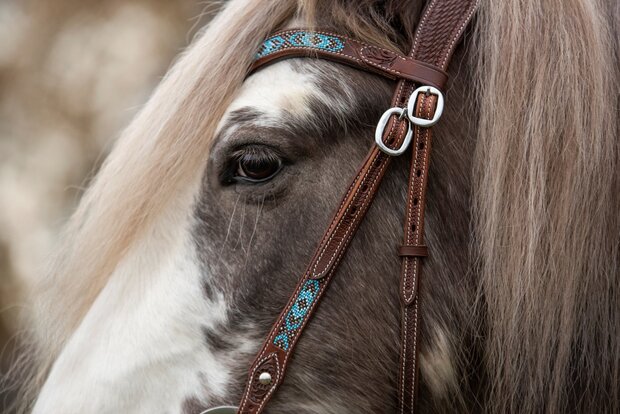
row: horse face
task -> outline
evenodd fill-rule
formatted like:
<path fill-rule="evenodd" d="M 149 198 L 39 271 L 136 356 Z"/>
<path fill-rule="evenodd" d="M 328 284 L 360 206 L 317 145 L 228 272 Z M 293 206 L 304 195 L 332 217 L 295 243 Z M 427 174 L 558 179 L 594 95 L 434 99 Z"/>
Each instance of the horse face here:
<path fill-rule="evenodd" d="M 218 404 L 235 404 L 239 399 L 251 360 L 305 268 L 339 200 L 371 144 L 375 121 L 389 104 L 392 84 L 377 77 L 328 63 L 290 60 L 267 67 L 248 78 L 221 122 L 200 185 L 192 188 L 192 202 L 162 220 L 178 228 L 176 237 L 148 234 L 150 240 L 161 238 L 156 249 L 137 246 L 118 268 L 57 360 L 37 402 L 34 413 L 53 412 L 143 413 L 162 412 L 194 412 Z M 377 209 L 383 211 L 361 229 L 333 287 L 306 334 L 281 395 L 298 395 L 293 403 L 274 398 L 271 410 L 322 412 L 321 401 L 329 401 L 332 412 L 356 408 L 344 406 L 344 401 L 359 401 L 359 410 L 367 410 L 366 399 L 344 397 L 352 374 L 371 379 L 364 385 L 387 397 L 395 392 L 389 380 L 396 366 L 397 310 L 396 283 L 385 284 L 385 275 L 397 279 L 398 261 L 391 253 L 389 239 L 399 233 L 399 220 L 388 220 L 403 201 L 405 186 L 396 191 L 392 184 L 389 197 L 379 197 Z M 359 357 L 368 359 L 389 348 L 389 364 L 380 360 L 363 367 L 357 363 Z"/>

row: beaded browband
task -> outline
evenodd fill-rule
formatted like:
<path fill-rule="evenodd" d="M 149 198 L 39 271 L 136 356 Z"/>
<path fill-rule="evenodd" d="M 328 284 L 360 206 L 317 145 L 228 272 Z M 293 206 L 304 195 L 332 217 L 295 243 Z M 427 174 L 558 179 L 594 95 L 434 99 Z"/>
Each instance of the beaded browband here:
<path fill-rule="evenodd" d="M 478 0 L 429 0 L 415 33 L 413 48 L 408 56 L 329 32 L 294 29 L 276 32 L 263 42 L 249 73 L 280 59 L 294 57 L 312 57 L 326 59 L 369 71 L 397 81 L 391 108 L 387 109 L 379 121 L 375 133 L 375 141 L 358 172 L 347 189 L 305 272 L 301 276 L 292 295 L 271 329 L 251 368 L 239 408 L 221 407 L 209 410 L 204 413 L 258 414 L 263 412 L 267 403 L 284 380 L 286 369 L 298 341 L 333 277 L 340 262 L 374 198 L 392 158 L 410 149 L 411 160 L 404 230 L 404 243 L 396 253 L 402 262 L 399 292 L 401 307 L 401 348 L 398 378 L 398 414 L 411 414 L 415 412 L 418 378 L 418 349 L 420 308 L 418 290 L 423 260 L 428 250 L 424 243 L 424 216 L 432 131 L 430 127 L 439 120 L 443 107 L 442 91 L 448 79 L 446 70 L 454 50 L 474 12 Z"/>
<path fill-rule="evenodd" d="M 352 66 L 384 76 L 390 79 L 404 79 L 442 89 L 449 77 L 442 69 L 380 47 L 371 45 L 343 36 L 324 31 L 308 31 L 300 29 L 292 29 L 274 33 L 273 35 L 264 41 L 256 55 L 256 59 L 250 70 L 257 69 L 277 60 L 294 57 L 314 57 L 326 59 Z"/>

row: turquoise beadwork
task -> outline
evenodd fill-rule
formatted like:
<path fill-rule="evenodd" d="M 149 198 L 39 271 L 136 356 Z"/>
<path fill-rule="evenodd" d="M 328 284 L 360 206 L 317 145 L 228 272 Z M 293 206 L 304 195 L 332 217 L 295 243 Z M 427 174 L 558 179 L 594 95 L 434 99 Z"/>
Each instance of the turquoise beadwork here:
<path fill-rule="evenodd" d="M 316 280 L 307 280 L 296 297 L 293 305 L 286 315 L 279 328 L 278 333 L 274 339 L 273 344 L 285 351 L 289 350 L 290 345 L 301 326 L 308 315 L 309 310 L 316 299 L 320 288 L 320 283 Z"/>
<path fill-rule="evenodd" d="M 315 32 L 299 31 L 294 31 L 273 36 L 265 40 L 261 46 L 256 56 L 256 59 L 262 58 L 269 55 L 277 52 L 283 49 L 294 47 L 301 47 L 326 51 L 336 53 L 340 51 L 344 48 L 345 43 L 344 39 L 334 36 Z"/>

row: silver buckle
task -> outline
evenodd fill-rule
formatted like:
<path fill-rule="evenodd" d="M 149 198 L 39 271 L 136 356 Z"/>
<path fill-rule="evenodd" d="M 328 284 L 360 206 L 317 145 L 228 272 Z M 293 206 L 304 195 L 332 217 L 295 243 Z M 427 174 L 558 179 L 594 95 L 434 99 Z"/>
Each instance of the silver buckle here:
<path fill-rule="evenodd" d="M 414 124 L 421 127 L 428 127 L 432 126 L 438 122 L 443 112 L 444 106 L 444 97 L 440 90 L 431 86 L 423 86 L 416 89 L 412 94 L 409 99 L 407 107 L 407 115 L 410 121 Z M 437 104 L 433 118 L 429 120 L 427 119 L 417 117 L 414 115 L 416 102 L 420 93 L 431 94 L 438 96 Z"/>
<path fill-rule="evenodd" d="M 411 126 L 412 123 L 417 126 L 422 127 L 430 127 L 434 125 L 438 122 L 442 115 L 444 107 L 444 98 L 442 92 L 435 87 L 427 85 L 417 88 L 410 96 L 406 110 L 403 108 L 393 107 L 384 112 L 377 125 L 375 133 L 375 142 L 381 151 L 391 156 L 398 156 L 404 153 L 410 144 L 413 133 Z M 401 120 L 406 115 L 409 121 L 407 134 L 400 147 L 396 149 L 389 148 L 383 141 L 383 135 L 389 119 L 393 115 L 398 115 Z M 438 97 L 435 111 L 432 119 L 419 118 L 414 115 L 416 102 L 420 93 L 436 95 Z"/>
<path fill-rule="evenodd" d="M 389 148 L 383 141 L 383 136 L 385 128 L 391 116 L 397 114 L 401 119 L 406 113 L 406 109 L 404 108 L 393 107 L 384 112 L 377 125 L 375 133 L 375 141 L 378 147 L 385 153 L 391 156 L 399 156 L 405 152 L 411 141 L 413 133 L 410 122 L 408 120 L 408 130 L 404 139 L 400 147 L 396 149 Z"/>

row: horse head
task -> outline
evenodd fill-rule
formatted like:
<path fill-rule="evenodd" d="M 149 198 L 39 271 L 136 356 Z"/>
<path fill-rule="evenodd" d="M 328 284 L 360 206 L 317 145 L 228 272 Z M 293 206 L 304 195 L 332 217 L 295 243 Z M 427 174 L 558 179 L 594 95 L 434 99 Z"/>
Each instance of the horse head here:
<path fill-rule="evenodd" d="M 254 354 L 291 294 L 348 183 L 372 144 L 376 123 L 389 105 L 395 82 L 329 61 L 298 58 L 278 61 L 247 76 L 259 46 L 276 29 L 300 24 L 339 29 L 349 35 L 399 53 L 412 42 L 409 31 L 419 20 L 423 1 L 352 2 L 232 0 L 178 61 L 114 148 L 69 224 L 61 248 L 40 287 L 35 340 L 39 344 L 40 388 L 33 413 L 198 413 L 212 406 L 238 404 Z M 517 10 L 528 25 L 527 12 L 555 23 L 540 30 L 547 34 L 557 27 L 581 30 L 586 44 L 567 34 L 539 48 L 532 33 L 519 33 L 514 9 L 483 1 L 476 27 L 457 50 L 450 67 L 445 112 L 435 131 L 425 230 L 432 253 L 426 261 L 419 299 L 425 310 L 420 332 L 420 389 L 418 405 L 421 412 L 513 411 L 517 400 L 524 395 L 523 412 L 539 412 L 542 407 L 562 410 L 568 400 L 600 407 L 618 407 L 618 368 L 595 384 L 590 382 L 595 368 L 606 366 L 618 348 L 618 311 L 610 311 L 619 283 L 603 285 L 616 265 L 612 234 L 618 226 L 613 207 L 618 174 L 600 175 L 617 167 L 618 142 L 603 115 L 612 113 L 605 94 L 615 81 L 604 69 L 611 41 L 600 29 L 574 24 L 604 20 L 604 7 L 561 6 L 553 17 L 537 7 Z M 395 253 L 400 239 L 407 192 L 407 159 L 394 161 L 328 292 L 303 336 L 282 387 L 269 404 L 269 413 L 396 412 L 399 357 L 399 258 Z M 543 82 L 560 82 L 547 70 L 532 69 L 532 55 L 548 66 L 566 62 L 566 55 L 553 50 L 554 41 L 572 47 L 571 57 L 597 57 L 601 62 L 561 67 L 568 80 L 583 76 L 578 89 L 549 90 Z M 576 232 L 562 227 L 589 210 L 580 200 L 596 193 L 602 198 L 586 224 L 575 224 Z M 578 345 L 591 350 L 596 342 L 605 350 L 579 359 Z M 560 115 L 578 108 L 584 116 L 569 122 Z M 592 97 L 587 105 L 577 104 L 585 90 Z M 375 55 L 379 62 L 393 61 L 392 54 Z M 584 379 L 584 387 L 574 391 L 575 378 Z M 591 140 L 583 144 L 582 132 L 589 131 Z M 600 307 L 583 301 L 593 295 Z M 598 264 L 586 269 L 586 257 Z M 588 319 L 601 323 L 585 329 Z M 538 323 L 543 312 L 556 311 Z M 564 262 L 570 255 L 577 268 Z"/>

